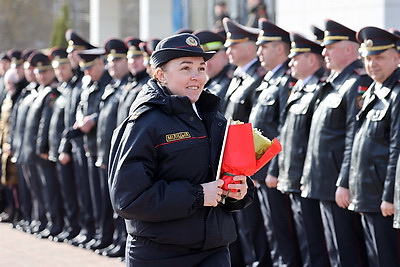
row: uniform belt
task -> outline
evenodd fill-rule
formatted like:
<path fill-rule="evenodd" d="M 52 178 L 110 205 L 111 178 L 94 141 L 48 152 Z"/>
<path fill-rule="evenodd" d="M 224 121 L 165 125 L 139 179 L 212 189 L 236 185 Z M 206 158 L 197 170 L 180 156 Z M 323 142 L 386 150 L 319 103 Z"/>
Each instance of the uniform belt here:
<path fill-rule="evenodd" d="M 165 244 L 161 244 L 150 240 L 147 238 L 139 236 L 133 236 L 133 240 L 144 245 L 151 247 L 156 249 L 173 251 L 188 254 L 195 252 L 199 252 L 201 250 L 199 249 L 191 248 L 178 246 L 174 245 Z"/>

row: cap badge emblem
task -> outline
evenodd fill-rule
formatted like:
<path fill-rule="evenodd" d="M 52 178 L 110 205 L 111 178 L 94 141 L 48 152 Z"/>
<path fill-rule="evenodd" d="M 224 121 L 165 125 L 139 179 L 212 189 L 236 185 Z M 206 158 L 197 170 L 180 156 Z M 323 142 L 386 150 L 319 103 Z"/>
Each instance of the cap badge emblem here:
<path fill-rule="evenodd" d="M 190 46 L 196 46 L 198 45 L 196 39 L 192 37 L 188 37 L 186 40 L 186 43 Z"/>
<path fill-rule="evenodd" d="M 368 47 L 373 47 L 374 44 L 372 40 L 371 39 L 367 39 L 365 42 L 365 45 Z"/>

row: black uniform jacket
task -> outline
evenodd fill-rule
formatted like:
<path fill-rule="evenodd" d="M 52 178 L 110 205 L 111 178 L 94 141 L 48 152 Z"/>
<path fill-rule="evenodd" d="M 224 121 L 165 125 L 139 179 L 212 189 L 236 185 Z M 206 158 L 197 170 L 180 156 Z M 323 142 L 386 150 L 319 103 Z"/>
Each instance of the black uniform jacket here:
<path fill-rule="evenodd" d="M 397 229 L 400 229 L 400 156 L 397 163 L 396 172 L 395 182 L 394 201 L 394 207 L 395 211 L 394 212 L 393 227 Z"/>
<path fill-rule="evenodd" d="M 249 116 L 254 103 L 255 102 L 254 95 L 255 88 L 259 86 L 261 82 L 263 77 L 266 73 L 265 69 L 262 68 L 260 63 L 257 59 L 257 61 L 253 63 L 245 73 L 243 73 L 241 77 L 234 76 L 228 88 L 224 101 L 226 103 L 226 107 L 224 109 L 221 105 L 221 110 L 223 111 L 226 118 L 231 118 L 235 120 L 239 120 L 243 122 L 248 122 Z"/>
<path fill-rule="evenodd" d="M 111 144 L 111 140 L 113 132 L 117 126 L 117 114 L 119 103 L 119 98 L 122 92 L 122 88 L 128 83 L 128 77 L 131 75 L 126 75 L 119 81 L 113 81 L 107 85 L 103 94 L 101 98 L 98 121 L 97 128 L 97 155 L 96 166 L 100 167 L 103 166 L 108 166 L 108 161 L 110 148 Z"/>
<path fill-rule="evenodd" d="M 37 94 L 36 89 L 39 85 L 33 82 L 27 85 L 22 91 L 20 97 L 13 110 L 10 118 L 11 124 L 11 128 L 12 134 L 10 134 L 10 138 L 9 143 L 11 144 L 12 158 L 12 162 L 18 162 L 20 156 L 20 152 L 22 148 L 22 143 L 25 130 L 25 121 L 30 107 L 34 99 L 36 98 Z"/>
<path fill-rule="evenodd" d="M 119 98 L 119 103 L 117 119 L 117 125 L 123 122 L 129 115 L 130 109 L 132 104 L 140 91 L 150 78 L 145 69 L 136 75 L 130 77 L 129 82 L 122 88 L 122 92 Z"/>
<path fill-rule="evenodd" d="M 48 135 L 49 135 L 49 148 L 48 155 L 50 161 L 56 162 L 58 161 L 59 149 L 62 137 L 62 134 L 65 129 L 65 117 L 63 116 L 68 116 L 68 114 L 65 114 L 65 108 L 69 99 L 68 98 L 71 88 L 68 88 L 67 83 L 63 82 L 58 86 L 58 90 L 62 93 L 55 101 L 53 107 L 53 111 L 51 116 Z"/>
<path fill-rule="evenodd" d="M 151 79 L 143 88 L 133 105 L 133 114 L 114 131 L 110 156 L 109 183 L 112 204 L 117 214 L 126 219 L 127 230 L 130 235 L 144 238 L 156 243 L 196 249 L 208 249 L 227 245 L 236 239 L 235 224 L 229 212 L 246 207 L 252 200 L 254 187 L 249 181 L 249 192 L 242 201 L 234 201 L 228 198 L 226 204 L 215 207 L 204 207 L 202 193 L 200 184 L 214 180 L 220 153 L 226 121 L 221 114 L 217 112 L 218 98 L 204 90 L 196 104 L 202 120 L 196 115 L 188 98 L 168 95 L 166 88 L 161 88 L 155 80 Z"/>
<path fill-rule="evenodd" d="M 59 149 L 59 153 L 65 153 L 72 154 L 72 142 L 83 144 L 83 133 L 80 132 L 80 136 L 75 138 L 71 140 L 66 137 L 67 132 L 73 129 L 73 126 L 76 120 L 76 113 L 78 105 L 80 102 L 80 97 L 82 90 L 82 80 L 84 76 L 80 69 L 74 69 L 74 75 L 71 80 L 67 83 L 61 84 L 66 88 L 62 90 L 63 97 L 65 98 L 64 109 L 64 131 L 60 142 Z M 88 76 L 85 77 L 88 78 Z"/>
<path fill-rule="evenodd" d="M 36 97 L 29 108 L 26 119 L 22 147 L 20 154 L 21 158 L 20 159 L 21 163 L 34 164 L 39 159 L 38 155 L 41 153 L 48 153 L 48 129 L 54 101 L 59 95 L 56 86 L 41 86 L 38 87 L 38 93 Z"/>
<path fill-rule="evenodd" d="M 351 156 L 349 179 L 350 201 L 349 209 L 358 212 L 380 212 L 380 206 L 382 201 L 393 203 L 395 176 L 396 166 L 399 154 L 400 144 L 400 99 L 399 95 L 400 89 L 400 69 L 396 69 L 392 75 L 381 85 L 373 83 L 366 93 L 363 107 L 356 117 L 356 131 Z"/>
<path fill-rule="evenodd" d="M 77 108 L 76 117 L 76 121 L 81 121 L 83 117 L 89 116 L 95 121 L 96 125 L 89 132 L 84 135 L 84 146 L 86 155 L 92 157 L 97 157 L 97 144 L 96 142 L 97 124 L 99 112 L 99 108 L 102 96 L 105 88 L 110 82 L 112 78 L 110 76 L 106 69 L 101 77 L 98 81 L 83 83 L 82 87 L 82 91 L 80 97 L 80 101 Z"/>
<path fill-rule="evenodd" d="M 296 79 L 292 77 L 288 64 L 289 60 L 281 65 L 274 73 L 270 72 L 266 74 L 262 82 L 258 88 L 256 88 L 256 95 L 257 97 L 256 102 L 250 114 L 249 121 L 253 126 L 262 132 L 262 134 L 271 140 L 279 135 L 279 126 L 282 121 L 281 115 L 286 104 L 292 88 L 296 81 Z M 259 181 L 264 181 L 269 164 L 268 164 L 251 177 Z"/>
<path fill-rule="evenodd" d="M 268 173 L 278 177 L 278 184 L 277 189 L 285 193 L 290 192 L 300 192 L 300 179 L 302 174 L 310 128 L 312 115 L 317 94 L 320 88 L 322 82 L 321 78 L 325 70 L 320 69 L 312 76 L 305 86 L 299 88 L 295 85 L 284 109 L 284 121 L 279 138 L 283 148 L 282 152 L 275 157 L 271 163 Z M 278 166 L 279 171 L 275 171 Z"/>
<path fill-rule="evenodd" d="M 221 98 L 220 106 L 219 110 L 222 112 L 224 107 L 226 106 L 226 101 L 225 96 L 227 92 L 228 88 L 233 76 L 234 67 L 232 65 L 228 64 L 227 64 L 219 74 L 207 81 L 205 88 L 214 94 Z"/>
<path fill-rule="evenodd" d="M 304 165 L 303 174 L 301 181 L 303 187 L 302 196 L 315 199 L 333 201 L 335 200 L 336 183 L 341 171 L 346 145 L 351 149 L 353 142 L 355 116 L 361 108 L 360 104 L 363 93 L 371 85 L 372 81 L 363 68 L 362 62 L 357 60 L 348 66 L 338 75 L 331 80 L 331 76 L 321 89 L 320 96 L 317 101 L 317 106 L 313 114 L 306 158 Z M 344 163 L 343 168 L 347 168 Z"/>

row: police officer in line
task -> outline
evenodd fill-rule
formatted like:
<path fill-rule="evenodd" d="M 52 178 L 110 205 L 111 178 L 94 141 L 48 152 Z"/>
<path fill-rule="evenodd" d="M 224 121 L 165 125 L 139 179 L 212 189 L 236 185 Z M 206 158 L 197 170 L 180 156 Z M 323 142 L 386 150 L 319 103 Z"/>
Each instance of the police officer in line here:
<path fill-rule="evenodd" d="M 367 261 L 363 240 L 361 221 L 359 215 L 338 206 L 335 201 L 335 192 L 340 195 L 341 190 L 349 190 L 340 186 L 336 192 L 336 182 L 342 173 L 342 169 L 347 167 L 343 159 L 346 145 L 350 148 L 353 142 L 355 116 L 361 108 L 363 94 L 372 81 L 365 71 L 362 62 L 358 59 L 359 55 L 358 51 L 359 45 L 356 39 L 356 32 L 339 23 L 332 20 L 325 20 L 325 36 L 321 45 L 324 46 L 323 55 L 325 59 L 326 67 L 330 70 L 330 74 L 326 82 L 324 83 L 317 101 L 312 120 L 309 139 L 302 177 L 302 197 L 319 200 L 327 247 L 329 252 L 330 261 L 332 266 L 364 266 Z"/>
<path fill-rule="evenodd" d="M 254 93 L 266 72 L 257 57 L 257 47 L 255 43 L 257 39 L 259 30 L 241 25 L 228 18 L 224 18 L 223 21 L 227 36 L 225 44 L 227 48 L 227 53 L 230 63 L 236 66 L 233 78 L 229 86 L 224 101 L 227 107 L 220 107 L 225 113 L 225 117 L 244 122 L 248 122 L 251 109 L 255 101 Z M 269 248 L 259 201 L 256 195 L 253 202 L 249 207 L 234 214 L 234 218 L 237 222 L 238 238 L 230 247 L 232 262 L 233 266 L 253 265 L 260 266 L 271 266 Z"/>
<path fill-rule="evenodd" d="M 36 66 L 34 61 L 32 61 L 32 54 L 28 57 L 28 61 L 33 70 L 37 87 L 31 89 L 31 94 L 25 98 L 18 109 L 18 113 L 21 109 L 27 113 L 20 113 L 19 112 L 17 126 L 24 128 L 18 131 L 21 135 L 21 137 L 16 139 L 22 141 L 13 148 L 16 153 L 14 157 L 22 167 L 23 175 L 27 180 L 26 184 L 28 185 L 31 196 L 32 208 L 32 220 L 30 225 L 26 229 L 28 233 L 36 234 L 44 230 L 47 224 L 46 210 L 42 193 L 43 190 L 37 168 L 37 163 L 39 159 L 35 152 L 36 148 L 36 139 L 40 117 L 40 111 L 38 111 L 41 107 L 36 100 L 38 98 L 39 84 L 35 70 Z M 32 104 L 37 103 L 35 106 Z M 34 138 L 31 139 L 32 135 Z"/>
<path fill-rule="evenodd" d="M 291 76 L 291 72 L 288 64 L 290 60 L 288 56 L 290 52 L 290 36 L 288 32 L 265 19 L 259 19 L 259 26 L 260 32 L 257 41 L 258 49 L 257 53 L 261 62 L 262 67 L 268 71 L 261 84 L 256 90 L 257 100 L 251 111 L 249 121 L 256 128 L 262 131 L 263 135 L 271 139 L 279 135 L 279 125 L 281 121 L 281 115 L 296 79 Z M 289 196 L 276 189 L 277 179 L 266 179 L 269 164 L 267 165 L 251 177 L 258 183 L 258 194 L 271 253 L 271 259 L 274 265 L 300 266 L 300 257 L 291 209 Z"/>
<path fill-rule="evenodd" d="M 34 68 L 30 63 L 28 59 L 34 51 L 30 49 L 27 49 L 22 52 L 21 56 L 23 59 L 24 63 L 23 63 L 25 78 L 27 80 L 28 84 L 22 91 L 19 98 L 14 105 L 16 105 L 11 115 L 10 121 L 11 121 L 12 134 L 10 137 L 10 152 L 12 155 L 11 161 L 16 163 L 19 186 L 18 187 L 20 199 L 20 204 L 22 215 L 22 220 L 13 225 L 16 228 L 25 231 L 30 232 L 36 221 L 37 220 L 32 219 L 36 216 L 32 213 L 33 209 L 33 203 L 31 193 L 31 186 L 29 183 L 29 177 L 24 176 L 23 165 L 20 158 L 21 154 L 23 138 L 25 130 L 25 125 L 27 114 L 32 103 L 35 98 L 37 93 L 36 89 L 39 85 L 36 81 L 36 77 L 34 73 Z"/>
<path fill-rule="evenodd" d="M 94 214 L 90 192 L 87 158 L 85 155 L 82 132 L 73 128 L 76 118 L 76 112 L 82 90 L 83 77 L 83 72 L 80 68 L 79 63 L 79 51 L 95 47 L 79 36 L 74 30 L 70 29 L 65 32 L 65 37 L 68 43 L 67 51 L 68 55 L 74 75 L 70 81 L 65 85 L 70 89 L 63 92 L 69 92 L 68 100 L 65 105 L 64 121 L 65 129 L 60 145 L 59 152 L 60 150 L 59 161 L 65 165 L 72 161 L 74 175 L 76 183 L 76 191 L 79 207 L 79 217 L 80 231 L 77 236 L 64 239 L 65 242 L 71 242 L 79 243 L 93 238 L 95 232 L 94 219 Z M 76 133 L 72 139 L 70 133 Z M 62 238 L 57 240 L 62 241 Z"/>
<path fill-rule="evenodd" d="M 300 35 L 292 32 L 290 36 L 292 42 L 289 56 L 291 60 L 289 64 L 291 68 L 292 74 L 298 80 L 295 85 L 284 109 L 284 120 L 282 125 L 279 139 L 282 144 L 283 150 L 277 157 L 273 159 L 268 171 L 269 178 L 274 179 L 278 178 L 277 189 L 284 193 L 289 195 L 296 228 L 303 266 L 329 266 L 329 261 L 327 253 L 319 205 L 318 201 L 301 197 L 300 180 L 303 170 L 303 166 L 306 155 L 307 144 L 315 101 L 323 81 L 322 77 L 325 71 L 323 67 L 322 48 L 319 44 L 307 39 Z"/>
<path fill-rule="evenodd" d="M 124 41 L 126 48 L 127 46 L 128 51 L 126 54 L 128 66 L 130 73 L 128 82 L 122 89 L 121 95 L 119 96 L 120 100 L 117 117 L 117 126 L 125 119 L 129 116 L 130 108 L 137 95 L 140 91 L 143 85 L 147 83 L 148 79 L 150 78 L 146 71 L 146 67 L 144 64 L 144 52 L 140 49 L 139 45 L 143 41 L 134 37 L 127 37 Z"/>
<path fill-rule="evenodd" d="M 223 107 L 227 104 L 223 102 L 225 100 L 225 96 L 233 74 L 234 66 L 230 64 L 228 58 L 224 44 L 226 40 L 226 36 L 223 36 L 214 32 L 203 30 L 192 33 L 199 38 L 202 47 L 204 51 L 215 51 L 216 53 L 207 63 L 206 73 L 209 80 L 206 82 L 205 88 L 214 94 L 221 98 L 221 102 L 220 106 Z"/>
<path fill-rule="evenodd" d="M 0 173 L 1 179 L 0 187 L 4 186 L 6 204 L 5 211 L 0 214 L 0 222 L 10 222 L 14 223 L 20 219 L 21 215 L 18 186 L 19 184 L 16 173 L 16 166 L 11 160 L 12 154 L 10 148 L 10 139 L 13 133 L 10 119 L 12 111 L 17 108 L 16 104 L 24 87 L 28 84 L 24 76 L 23 64 L 23 60 L 21 51 L 12 49 L 8 53 L 7 57 L 11 59 L 9 69 L 7 70 L 8 74 L 3 77 L 8 79 L 4 85 L 5 86 L 2 97 L 1 95 L 0 103 L 1 109 L 0 114 L 5 113 L 2 117 L 2 121 L 1 140 L 2 146 L 0 150 L 0 154 L 2 154 L 1 169 Z"/>
<path fill-rule="evenodd" d="M 117 108 L 116 115 L 116 124 L 113 125 L 108 122 L 107 145 L 107 149 L 104 150 L 108 153 L 111 135 L 113 130 L 124 120 L 128 117 L 130 108 L 137 95 L 140 91 L 142 86 L 146 83 L 149 78 L 144 65 L 144 55 L 138 46 L 142 42 L 140 39 L 132 37 L 127 37 L 123 42 L 114 40 L 113 42 L 109 42 L 108 47 L 115 46 L 119 52 L 120 56 L 115 57 L 115 53 L 109 54 L 107 58 L 113 62 L 118 60 L 120 65 L 124 64 L 124 71 L 117 74 L 119 76 L 124 75 L 124 79 L 117 83 L 113 82 L 108 86 L 114 84 L 115 90 L 112 101 L 115 105 L 108 103 L 107 105 L 113 109 Z M 102 249 L 95 250 L 96 252 L 105 256 L 114 257 L 123 257 L 125 252 L 126 240 L 127 234 L 124 219 L 115 214 L 114 215 L 114 237 L 110 245 Z M 115 111 L 103 111 L 105 122 Z M 115 81 L 121 78 L 114 77 L 112 73 L 111 75 Z M 107 173 L 104 171 L 105 178 L 105 182 L 107 182 Z M 118 100 L 118 104 L 114 102 Z"/>
<path fill-rule="evenodd" d="M 10 68 L 4 76 L 5 88 L 7 92 L 6 96 L 0 106 L 1 107 L 0 122 L 0 144 L 1 166 L 1 175 L 0 187 L 4 187 L 6 194 L 6 204 L 5 211 L 0 214 L 0 222 L 16 222 L 21 215 L 20 210 L 18 188 L 18 179 L 16 169 L 16 165 L 11 160 L 9 137 L 12 134 L 10 117 L 14 106 L 13 104 L 21 92 L 21 90 L 17 90 L 15 84 L 17 83 L 18 77 L 17 73 L 15 69 Z"/>
<path fill-rule="evenodd" d="M 64 227 L 62 232 L 53 238 L 53 240 L 60 242 L 71 239 L 78 235 L 80 230 L 79 219 L 79 208 L 77 194 L 76 178 L 74 175 L 73 165 L 71 160 L 63 163 L 59 160 L 60 153 L 59 149 L 63 133 L 66 127 L 65 124 L 65 116 L 69 116 L 65 112 L 65 108 L 70 99 L 72 89 L 71 86 L 71 81 L 74 75 L 72 67 L 65 48 L 53 47 L 49 52 L 50 56 L 57 80 L 59 81 L 58 90 L 61 94 L 53 104 L 53 111 L 50 122 L 49 131 L 49 160 L 55 163 L 56 166 L 57 176 L 60 186 L 60 190 L 63 201 L 62 201 L 65 213 L 64 214 Z M 68 148 L 71 149 L 70 143 Z M 72 153 L 69 150 L 69 155 Z"/>
<path fill-rule="evenodd" d="M 149 40 L 145 42 L 141 42 L 139 45 L 140 50 L 143 52 L 144 58 L 143 64 L 145 65 L 147 74 L 148 74 L 150 78 L 152 78 L 154 74 L 155 68 L 153 64 L 152 63 L 151 56 L 154 51 L 156 46 L 160 41 L 160 39 L 156 38 L 150 38 Z"/>
<path fill-rule="evenodd" d="M 364 102 L 356 117 L 355 137 L 351 152 L 349 174 L 339 181 L 338 185 L 344 187 L 348 186 L 349 190 L 347 196 L 342 198 L 338 204 L 360 214 L 362 221 L 370 266 L 400 266 L 399 254 L 400 246 L 398 231 L 393 228 L 394 198 L 394 188 L 396 167 L 399 155 L 400 141 L 400 100 L 399 96 L 400 90 L 400 82 L 399 55 L 397 48 L 398 37 L 382 29 L 374 27 L 366 27 L 357 32 L 357 40 L 361 43 L 360 54 L 363 59 L 367 73 L 374 81 L 365 93 Z"/>
<path fill-rule="evenodd" d="M 109 39 L 104 45 L 107 63 L 107 70 L 112 79 L 105 88 L 100 100 L 99 112 L 97 124 L 97 132 L 96 136 L 97 142 L 97 157 L 96 166 L 98 170 L 100 180 L 101 208 L 101 215 L 99 223 L 99 230 L 101 238 L 94 243 L 87 243 L 86 247 L 93 250 L 106 248 L 113 243 L 114 224 L 113 219 L 113 210 L 111 204 L 107 180 L 108 160 L 112 134 L 117 125 L 117 114 L 119 102 L 119 98 L 122 92 L 122 88 L 129 82 L 130 74 L 128 68 L 126 55 L 128 50 L 122 40 L 118 39 Z"/>
<path fill-rule="evenodd" d="M 34 52 L 30 57 L 30 64 L 34 66 L 34 70 L 39 87 L 37 88 L 38 94 L 29 110 L 26 120 L 25 132 L 22 146 L 23 148 L 22 153 L 26 163 L 27 161 L 32 168 L 36 168 L 38 176 L 27 173 L 31 180 L 31 184 L 36 184 L 35 188 L 36 200 L 39 200 L 38 204 L 43 206 L 45 210 L 46 219 L 40 217 L 40 226 L 37 232 L 38 237 L 43 238 L 53 237 L 57 235 L 62 231 L 64 222 L 63 221 L 64 212 L 62 206 L 62 200 L 60 192 L 60 186 L 56 177 L 55 164 L 48 160 L 48 152 L 49 138 L 48 133 L 51 115 L 53 111 L 53 103 L 60 94 L 57 88 L 57 83 L 52 65 L 48 56 L 40 52 Z"/>
<path fill-rule="evenodd" d="M 101 187 L 98 167 L 95 164 L 97 160 L 97 125 L 99 114 L 100 103 L 105 87 L 111 82 L 111 77 L 105 67 L 103 59 L 105 50 L 101 48 L 94 48 L 96 49 L 83 50 L 78 53 L 81 59 L 79 63 L 85 74 L 89 79 L 84 81 L 82 85 L 82 91 L 76 113 L 76 120 L 73 126 L 74 129 L 83 133 L 83 137 L 85 153 L 87 160 L 89 182 L 96 232 L 92 239 L 88 240 L 89 235 L 82 236 L 82 240 L 78 239 L 71 243 L 84 248 L 87 244 L 92 245 L 98 241 L 103 239 L 101 228 L 102 216 L 102 203 L 104 202 Z"/>
<path fill-rule="evenodd" d="M 236 66 L 231 83 L 228 88 L 224 101 L 227 105 L 221 109 L 223 112 L 226 118 L 232 118 L 244 122 L 248 122 L 250 112 L 255 100 L 254 97 L 254 90 L 261 82 L 263 77 L 266 73 L 265 69 L 262 68 L 257 56 L 257 47 L 255 43 L 256 42 L 259 30 L 241 25 L 234 21 L 228 18 L 224 18 L 223 22 L 227 37 L 225 44 L 227 48 L 226 54 L 227 53 L 230 63 Z"/>

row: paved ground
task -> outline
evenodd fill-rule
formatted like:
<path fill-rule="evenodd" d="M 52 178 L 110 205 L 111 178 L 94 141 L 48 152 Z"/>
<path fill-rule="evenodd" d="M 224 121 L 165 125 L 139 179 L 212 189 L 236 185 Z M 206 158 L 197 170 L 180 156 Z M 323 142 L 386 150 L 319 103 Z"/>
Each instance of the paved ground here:
<path fill-rule="evenodd" d="M 72 246 L 67 244 L 54 242 L 49 240 L 39 239 L 34 236 L 9 227 L 7 223 L 0 223 L 0 266 L 9 267 L 81 267 L 122 267 L 126 265 L 119 260 L 98 255 L 92 251 Z"/>

